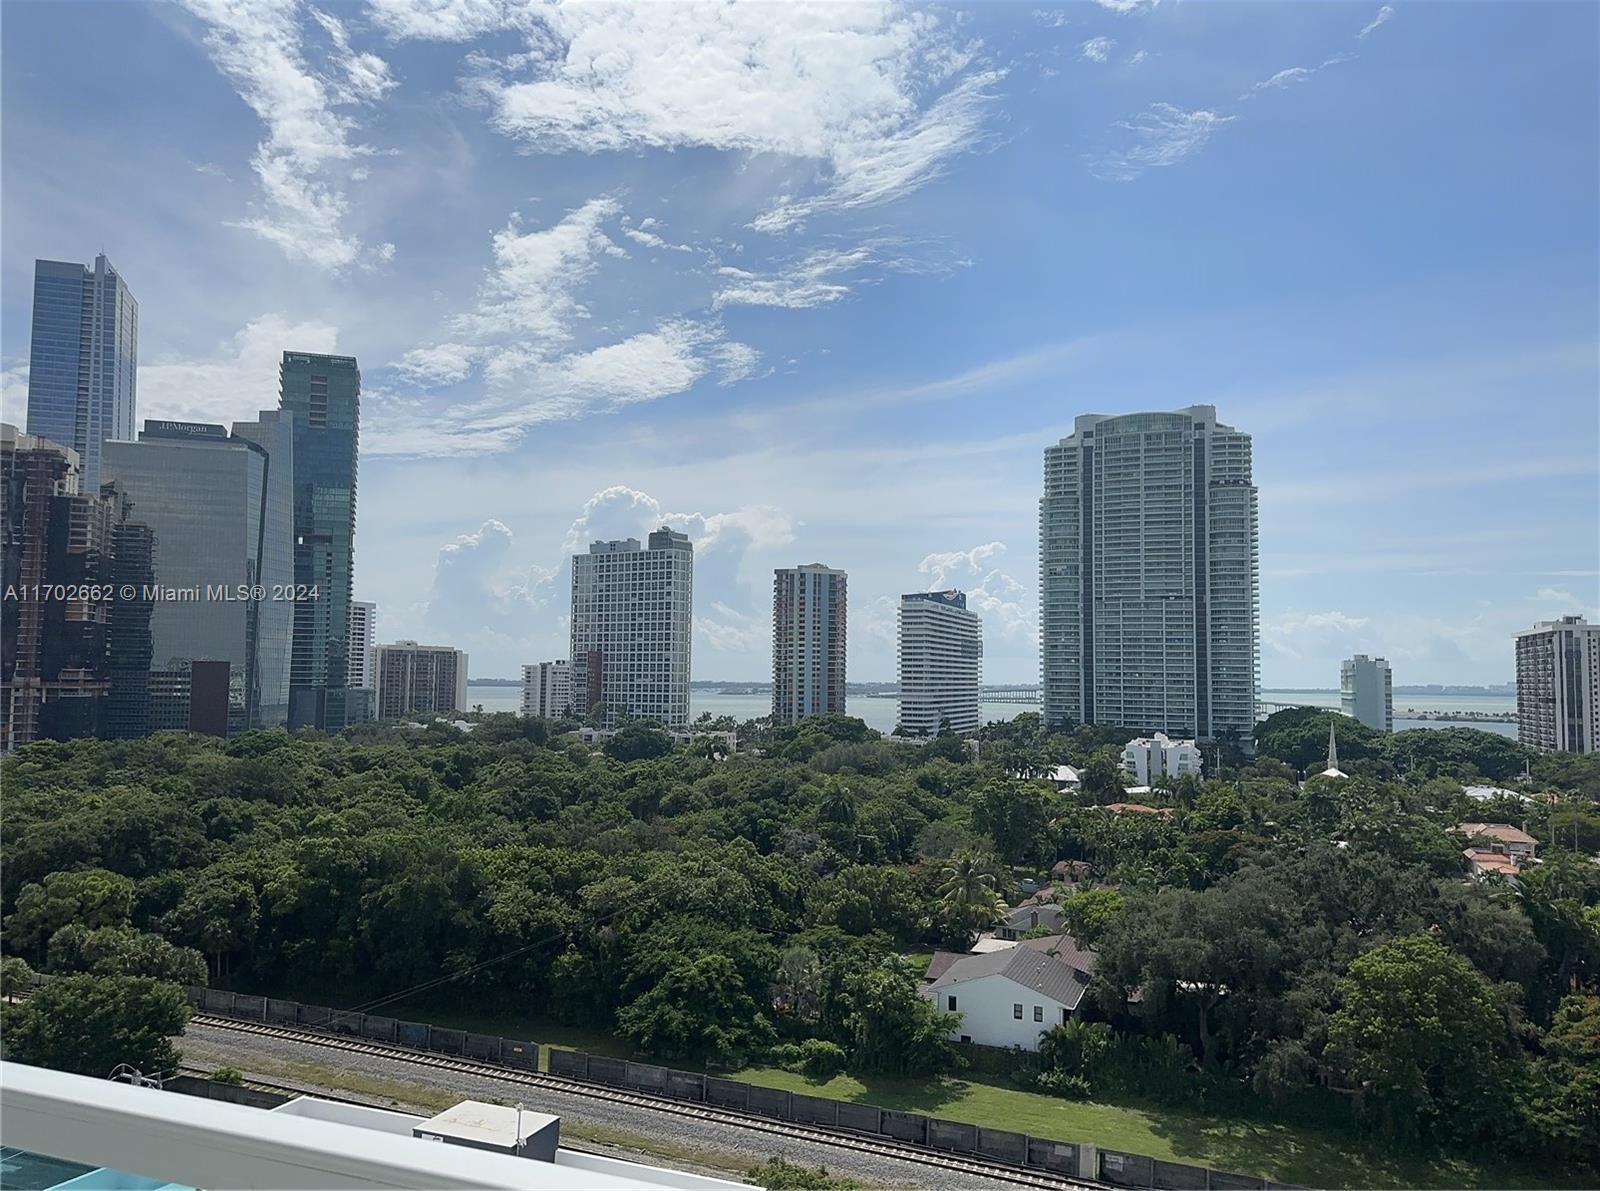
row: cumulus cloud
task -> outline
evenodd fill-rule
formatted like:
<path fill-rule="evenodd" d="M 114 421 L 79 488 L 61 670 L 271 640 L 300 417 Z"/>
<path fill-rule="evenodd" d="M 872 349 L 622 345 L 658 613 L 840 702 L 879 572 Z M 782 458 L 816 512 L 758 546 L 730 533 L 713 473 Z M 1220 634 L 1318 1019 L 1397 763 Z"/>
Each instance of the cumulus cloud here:
<path fill-rule="evenodd" d="M 922 186 L 978 141 L 1001 72 L 974 66 L 975 50 L 959 42 L 929 12 L 909 12 L 893 4 L 752 5 L 697 3 L 638 5 L 555 4 L 521 7 L 464 3 L 383 4 L 375 16 L 393 36 L 465 40 L 494 29 L 519 28 L 527 35 L 527 50 L 500 60 L 477 54 L 470 89 L 487 104 L 494 127 L 540 151 L 593 153 L 635 148 L 700 147 L 789 157 L 817 163 L 821 188 L 806 195 L 786 195 L 751 224 L 769 232 L 783 232 L 815 214 L 888 202 Z"/>
<path fill-rule="evenodd" d="M 310 15 L 325 35 L 320 70 L 309 63 L 299 0 L 183 0 L 184 6 L 206 25 L 205 44 L 215 64 L 267 128 L 251 162 L 262 193 L 259 213 L 235 223 L 276 245 L 291 259 L 327 269 L 340 269 L 356 263 L 364 251 L 360 238 L 343 226 L 350 207 L 342 183 L 352 174 L 349 162 L 371 151 L 353 140 L 354 121 L 340 109 L 378 101 L 394 84 L 386 63 L 374 54 L 354 51 L 341 21 L 316 9 Z"/>
<path fill-rule="evenodd" d="M 423 629 L 447 642 L 497 659 L 488 672 L 509 673 L 514 665 L 540 656 L 565 656 L 572 554 L 587 550 L 591 541 L 636 538 L 642 542 L 651 531 L 665 525 L 688 533 L 696 551 L 694 613 L 696 655 L 722 652 L 739 655 L 765 651 L 770 633 L 767 610 L 758 591 L 741 581 L 740 572 L 749 551 L 783 546 L 792 540 L 792 523 L 782 510 L 762 504 L 713 513 L 673 513 L 651 494 L 621 484 L 594 492 L 571 521 L 555 556 L 529 565 L 512 529 L 501 519 L 489 518 L 473 531 L 456 536 L 438 549 L 428 598 L 413 612 Z"/>
<path fill-rule="evenodd" d="M 1168 103 L 1156 103 L 1139 116 L 1117 126 L 1130 137 L 1130 143 L 1122 149 L 1106 155 L 1090 163 L 1098 176 L 1117 181 L 1132 181 L 1150 169 L 1172 166 L 1200 151 L 1216 131 L 1236 118 L 1205 109 L 1187 111 Z"/>
<path fill-rule="evenodd" d="M 278 408 L 278 368 L 283 350 L 331 353 L 337 350 L 338 328 L 315 320 L 294 321 L 276 312 L 255 318 L 205 359 L 166 358 L 138 365 L 138 396 L 140 417 L 229 423 L 253 418 L 259 410 Z"/>
<path fill-rule="evenodd" d="M 1083 59 L 1098 63 L 1105 63 L 1109 58 L 1110 54 L 1116 43 L 1114 39 L 1103 36 L 1097 36 L 1084 41 L 1080 47 L 1080 54 Z"/>
<path fill-rule="evenodd" d="M 968 607 L 984 616 L 986 631 L 996 631 L 1003 637 L 1031 641 L 1037 640 L 1037 620 L 1029 590 L 1005 572 L 989 565 L 1007 552 L 1006 544 L 992 540 L 964 551 L 937 552 L 925 556 L 918 565 L 918 573 L 929 576 L 932 589 L 943 590 L 955 587 L 966 591 Z"/>
<path fill-rule="evenodd" d="M 952 576 L 972 573 L 981 569 L 981 565 L 1006 553 L 1006 545 L 996 540 L 965 550 L 928 554 L 918 565 L 918 572 L 930 576 L 933 589 L 946 588 Z"/>

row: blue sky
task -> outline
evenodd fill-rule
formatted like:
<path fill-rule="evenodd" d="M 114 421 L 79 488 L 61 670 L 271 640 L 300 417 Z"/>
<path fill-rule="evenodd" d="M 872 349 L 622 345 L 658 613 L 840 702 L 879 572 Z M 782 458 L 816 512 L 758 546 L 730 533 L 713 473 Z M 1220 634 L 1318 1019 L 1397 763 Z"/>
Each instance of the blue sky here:
<path fill-rule="evenodd" d="M 514 5 L 495 0 L 384 0 L 369 4 L 193 0 L 188 3 L 8 4 L 3 51 L 3 351 L 5 417 L 23 421 L 32 258 L 113 259 L 141 303 L 139 415 L 231 420 L 275 404 L 277 354 L 287 348 L 356 354 L 365 380 L 356 589 L 380 605 L 379 633 L 461 645 L 479 676 L 514 676 L 520 663 L 565 654 L 567 557 L 593 537 L 634 535 L 667 520 L 697 538 L 696 678 L 759 678 L 768 672 L 771 568 L 819 560 L 851 572 L 851 678 L 892 678 L 895 596 L 932 585 L 965 587 L 985 615 L 989 680 L 1036 678 L 1036 515 L 1042 452 L 1080 414 L 1215 403 L 1223 420 L 1253 433 L 1261 512 L 1263 685 L 1336 686 L 1338 659 L 1356 649 L 1388 655 L 1398 683 L 1508 681 L 1513 630 L 1570 610 L 1600 614 L 1600 404 L 1597 400 L 1600 10 L 1591 4 L 1216 4 L 1106 0 L 1078 5 Z"/>

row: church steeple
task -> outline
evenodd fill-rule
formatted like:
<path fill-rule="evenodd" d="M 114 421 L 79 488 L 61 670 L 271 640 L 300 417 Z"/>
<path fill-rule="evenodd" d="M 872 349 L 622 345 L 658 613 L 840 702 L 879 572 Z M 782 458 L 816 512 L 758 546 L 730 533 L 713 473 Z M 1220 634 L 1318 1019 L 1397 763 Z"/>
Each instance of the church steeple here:
<path fill-rule="evenodd" d="M 1327 758 L 1327 766 L 1320 776 L 1335 778 L 1344 778 L 1348 776 L 1338 768 L 1338 760 L 1335 729 L 1334 721 L 1330 719 Z"/>

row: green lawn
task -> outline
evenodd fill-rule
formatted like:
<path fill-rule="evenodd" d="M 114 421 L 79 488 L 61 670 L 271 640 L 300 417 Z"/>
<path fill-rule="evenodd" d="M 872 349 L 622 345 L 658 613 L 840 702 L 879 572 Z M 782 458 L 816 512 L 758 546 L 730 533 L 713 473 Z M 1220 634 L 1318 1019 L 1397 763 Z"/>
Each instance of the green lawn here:
<path fill-rule="evenodd" d="M 1572 1185 L 1554 1173 L 1546 1177 L 1521 1169 L 1493 1168 L 1470 1162 L 1401 1156 L 1359 1143 L 1343 1131 L 1320 1131 L 1276 1123 L 1212 1117 L 1179 1109 L 1068 1101 L 1011 1088 L 964 1079 L 866 1081 L 845 1074 L 823 1083 L 778 1068 L 750 1068 L 731 1077 L 760 1085 L 854 1101 L 1066 1141 L 1090 1142 L 1102 1147 L 1315 1187 L 1544 1187 Z"/>
<path fill-rule="evenodd" d="M 754 1067 L 735 1073 L 714 1073 L 768 1087 L 861 1102 L 1065 1141 L 1093 1143 L 1102 1147 L 1315 1187 L 1555 1187 L 1575 1185 L 1570 1175 L 1432 1156 L 1401 1155 L 1337 1129 L 1319 1130 L 1301 1126 L 1210 1115 L 1169 1107 L 1067 1101 L 973 1078 L 924 1080 L 860 1079 L 846 1074 L 822 1083 L 778 1068 Z M 544 1017 L 478 1013 L 429 1004 L 386 1006 L 384 1012 L 404 1018 L 617 1057 L 631 1057 L 630 1045 L 606 1032 L 565 1025 Z"/>

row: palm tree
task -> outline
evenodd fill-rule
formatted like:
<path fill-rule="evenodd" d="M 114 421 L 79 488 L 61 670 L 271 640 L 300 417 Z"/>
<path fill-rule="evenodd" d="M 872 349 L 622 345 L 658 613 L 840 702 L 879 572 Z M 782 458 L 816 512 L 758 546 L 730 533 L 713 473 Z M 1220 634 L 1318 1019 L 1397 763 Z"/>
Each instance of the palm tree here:
<path fill-rule="evenodd" d="M 857 816 L 857 800 L 853 791 L 843 783 L 835 779 L 830 781 L 818 808 L 818 816 L 822 821 L 847 826 L 855 823 Z"/>
<path fill-rule="evenodd" d="M 996 889 L 997 879 L 992 867 L 985 859 L 971 852 L 961 852 L 941 866 L 940 909 L 970 938 L 999 919 L 1002 912 L 1001 902 Z"/>

